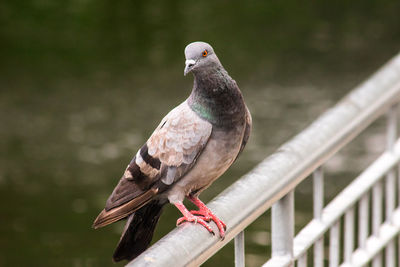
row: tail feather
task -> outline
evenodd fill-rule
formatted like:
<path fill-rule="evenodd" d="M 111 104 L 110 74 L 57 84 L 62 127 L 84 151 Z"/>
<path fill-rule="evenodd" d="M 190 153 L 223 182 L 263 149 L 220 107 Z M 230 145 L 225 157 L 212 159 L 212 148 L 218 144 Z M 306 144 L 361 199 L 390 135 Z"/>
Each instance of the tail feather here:
<path fill-rule="evenodd" d="M 114 208 L 110 210 L 104 209 L 98 216 L 95 220 L 92 227 L 96 229 L 107 225 L 122 219 L 133 213 L 135 211 L 139 209 L 143 206 L 147 204 L 156 193 L 157 195 L 158 189 L 156 188 L 152 188 L 141 195 L 127 202 L 120 206 Z"/>
<path fill-rule="evenodd" d="M 164 203 L 157 200 L 149 202 L 149 203 L 133 213 L 129 216 L 127 221 L 123 232 L 119 242 L 113 256 L 113 260 L 116 262 L 123 260 L 131 260 L 140 255 L 143 251 L 147 249 L 152 239 L 155 228 L 163 209 Z"/>

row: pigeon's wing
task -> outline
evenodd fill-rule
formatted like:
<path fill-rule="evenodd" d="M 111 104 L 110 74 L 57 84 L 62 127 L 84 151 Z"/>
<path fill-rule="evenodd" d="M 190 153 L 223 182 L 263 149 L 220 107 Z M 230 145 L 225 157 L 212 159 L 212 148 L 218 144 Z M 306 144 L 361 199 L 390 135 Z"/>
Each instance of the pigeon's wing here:
<path fill-rule="evenodd" d="M 202 119 L 193 112 L 186 102 L 184 102 L 174 109 L 164 118 L 146 143 L 137 153 L 126 169 L 123 176 L 107 201 L 105 209 L 100 214 L 97 218 L 94 223 L 95 228 L 101 227 L 121 219 L 125 217 L 146 204 L 157 194 L 163 192 L 190 170 L 203 149 L 207 143 L 212 131 L 212 124 Z"/>
<path fill-rule="evenodd" d="M 247 143 L 250 135 L 251 134 L 252 124 L 252 118 L 250 112 L 246 105 L 246 125 L 244 134 L 241 145 L 238 155 L 237 155 L 235 160 L 236 160 L 243 150 Z"/>

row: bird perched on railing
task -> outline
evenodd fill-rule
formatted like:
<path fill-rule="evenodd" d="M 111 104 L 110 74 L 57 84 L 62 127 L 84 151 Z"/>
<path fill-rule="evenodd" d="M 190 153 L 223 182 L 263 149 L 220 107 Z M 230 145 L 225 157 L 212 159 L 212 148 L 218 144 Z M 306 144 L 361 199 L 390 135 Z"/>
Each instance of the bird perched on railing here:
<path fill-rule="evenodd" d="M 177 221 L 178 225 L 184 222 L 193 222 L 201 225 L 214 235 L 213 229 L 207 224 L 212 220 L 217 226 L 222 239 L 225 234 L 226 225 L 200 201 L 198 197 L 200 193 L 225 172 L 238 156 L 248 141 L 251 129 L 251 116 L 238 86 L 223 67 L 213 49 L 209 44 L 202 42 L 195 42 L 188 45 L 185 49 L 186 65 L 183 74 L 194 73 L 194 84 L 190 96 L 181 104 L 168 113 L 147 141 L 137 153 L 127 167 L 123 176 L 108 199 L 105 207 L 94 222 L 93 227 L 98 228 L 128 217 L 125 228 L 113 256 L 114 261 L 130 260 L 136 257 L 146 249 L 151 241 L 156 224 L 161 214 L 163 206 L 169 202 L 175 205 L 184 216 Z M 191 211 L 187 210 L 183 203 L 185 197 L 197 206 L 199 210 Z"/>

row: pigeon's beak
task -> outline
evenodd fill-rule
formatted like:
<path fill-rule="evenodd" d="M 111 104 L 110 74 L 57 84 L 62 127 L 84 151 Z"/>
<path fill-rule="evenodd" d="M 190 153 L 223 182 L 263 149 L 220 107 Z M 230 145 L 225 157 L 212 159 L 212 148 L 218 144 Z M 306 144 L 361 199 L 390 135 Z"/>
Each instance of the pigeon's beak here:
<path fill-rule="evenodd" d="M 191 71 L 196 63 L 196 61 L 191 59 L 189 59 L 185 61 L 185 63 L 184 76 L 188 75 L 186 74 L 189 73 Z"/>

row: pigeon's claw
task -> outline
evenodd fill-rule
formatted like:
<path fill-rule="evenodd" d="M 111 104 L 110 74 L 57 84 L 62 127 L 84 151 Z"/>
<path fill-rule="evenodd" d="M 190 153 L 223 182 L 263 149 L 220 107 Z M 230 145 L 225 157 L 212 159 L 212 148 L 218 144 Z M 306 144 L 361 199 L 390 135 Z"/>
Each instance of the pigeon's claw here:
<path fill-rule="evenodd" d="M 214 231 L 213 230 L 207 223 L 205 220 L 199 217 L 193 215 L 191 216 L 185 216 L 178 219 L 176 225 L 177 223 L 177 226 L 185 222 L 194 222 L 196 225 L 197 223 L 201 225 L 208 230 L 211 234 L 215 235 Z"/>
<path fill-rule="evenodd" d="M 208 222 L 212 221 L 211 220 L 211 217 L 206 215 L 206 214 L 203 213 L 205 212 L 198 210 L 191 210 L 190 213 L 196 216 L 200 217 L 204 220 Z"/>
<path fill-rule="evenodd" d="M 218 225 L 220 223 L 224 229 L 225 231 L 226 229 L 226 224 L 212 213 L 206 212 L 208 211 L 200 210 L 191 210 L 190 213 L 197 216 L 202 218 L 204 220 L 208 222 L 213 221 Z"/>
<path fill-rule="evenodd" d="M 179 218 L 176 223 L 178 225 L 177 226 L 183 223 L 184 222 L 193 222 L 197 224 L 197 223 L 201 225 L 208 230 L 211 234 L 215 235 L 214 231 L 213 230 L 207 223 L 203 218 L 195 216 L 189 212 L 183 204 L 184 203 L 175 203 L 175 206 L 180 210 L 183 215 L 183 217 Z"/>
<path fill-rule="evenodd" d="M 226 225 L 225 223 L 213 214 L 203 210 L 191 210 L 190 213 L 197 216 L 197 218 L 201 219 L 207 222 L 214 221 L 218 228 L 220 233 L 221 238 L 224 238 L 225 235 Z"/>
<path fill-rule="evenodd" d="M 200 209 L 196 211 L 194 210 L 189 212 L 193 215 L 195 215 L 203 220 L 208 222 L 212 220 L 213 221 L 214 221 L 218 228 L 222 239 L 225 237 L 226 224 L 221 220 L 214 214 L 212 212 L 201 200 L 196 197 L 190 196 L 188 196 L 188 199 Z"/>

